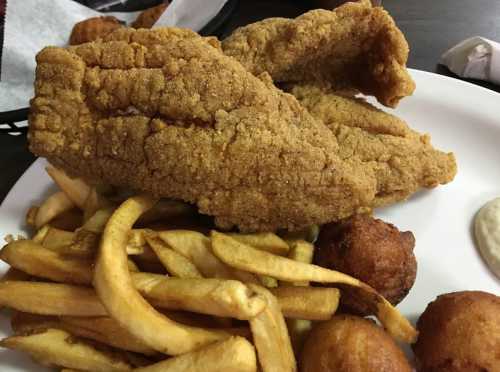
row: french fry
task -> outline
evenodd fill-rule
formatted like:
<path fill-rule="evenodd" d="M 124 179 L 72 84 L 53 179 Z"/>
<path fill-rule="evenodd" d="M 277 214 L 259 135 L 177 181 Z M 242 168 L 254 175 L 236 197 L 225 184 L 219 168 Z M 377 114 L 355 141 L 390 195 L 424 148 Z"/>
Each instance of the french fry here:
<path fill-rule="evenodd" d="M 358 280 L 345 274 L 314 265 L 295 261 L 288 258 L 278 256 L 247 246 L 224 234 L 212 230 L 212 250 L 217 257 L 230 266 L 257 274 L 268 275 L 284 281 L 294 282 L 299 281 L 309 281 L 332 284 L 336 283 L 343 284 L 358 288 L 368 295 L 365 299 L 372 306 L 377 317 L 392 336 L 399 341 L 410 343 L 416 342 L 417 332 L 410 322 L 400 314 L 398 310 L 372 288 Z"/>
<path fill-rule="evenodd" d="M 257 372 L 257 366 L 255 350 L 251 343 L 241 337 L 232 337 L 225 340 L 217 342 L 195 351 L 162 361 L 146 367 L 136 369 L 135 372 L 175 372 L 179 371 L 202 372 Z"/>
<path fill-rule="evenodd" d="M 229 233 L 228 235 L 232 237 L 240 242 L 251 246 L 260 250 L 263 250 L 274 254 L 283 256 L 287 256 L 289 252 L 289 246 L 283 239 L 276 235 L 272 233 L 257 233 L 251 234 Z"/>
<path fill-rule="evenodd" d="M 97 350 L 91 343 L 75 338 L 68 333 L 62 330 L 50 328 L 36 333 L 30 333 L 26 335 L 15 335 L 7 338 L 0 341 L 0 346 L 29 353 L 35 359 L 46 365 L 50 364 L 87 371 L 98 372 L 115 372 L 132 371 L 132 366 L 117 353 L 106 352 L 101 350 Z"/>
<path fill-rule="evenodd" d="M 186 230 L 171 230 L 158 232 L 158 237 L 164 241 L 172 249 L 189 259 L 194 264 L 204 277 L 230 279 L 237 279 L 244 282 L 259 283 L 258 279 L 251 274 L 240 270 L 234 270 L 223 263 L 212 253 L 210 239 L 198 232 Z"/>
<path fill-rule="evenodd" d="M 260 284 L 268 288 L 274 288 L 278 286 L 278 282 L 275 278 L 268 276 L 263 275 L 259 275 L 258 277 L 260 281 Z"/>
<path fill-rule="evenodd" d="M 34 276 L 50 279 L 57 282 L 81 284 L 91 284 L 93 276 L 92 271 L 92 262 L 87 260 L 68 257 L 48 249 L 30 240 L 18 240 L 4 246 L 0 252 L 0 259 L 8 263 L 13 267 Z"/>
<path fill-rule="evenodd" d="M 53 180 L 58 186 L 74 204 L 83 210 L 85 206 L 85 202 L 88 196 L 90 191 L 90 187 L 82 180 L 77 178 L 73 178 L 69 177 L 66 173 L 59 169 L 49 165 L 46 167 L 46 171 Z"/>
<path fill-rule="evenodd" d="M 51 227 L 50 225 L 45 225 L 38 229 L 37 231 L 31 240 L 35 242 L 36 243 L 42 244 L 45 237 Z"/>
<path fill-rule="evenodd" d="M 84 203 L 83 210 L 83 218 L 85 222 L 91 217 L 99 210 L 106 208 L 111 207 L 111 202 L 104 197 L 104 196 L 97 192 L 97 189 L 94 187 L 89 187 L 89 191 Z"/>
<path fill-rule="evenodd" d="M 279 304 L 276 298 L 266 289 L 260 286 L 249 284 L 250 288 L 261 295 L 266 298 L 267 305 L 261 313 L 255 317 L 249 320 L 255 346 L 257 350 L 258 359 L 263 372 L 288 371 L 296 371 L 297 367 L 293 351 L 286 324 Z"/>
<path fill-rule="evenodd" d="M 302 262 L 304 263 L 311 264 L 313 260 L 314 252 L 314 246 L 310 243 L 306 241 L 302 240 L 295 240 L 290 243 L 290 251 L 288 257 L 289 258 L 298 262 Z M 294 283 L 283 282 L 282 285 L 289 285 L 291 284 L 297 286 L 308 286 L 310 282 L 305 281 L 292 282 Z"/>
<path fill-rule="evenodd" d="M 2 281 L 0 284 L 0 305 L 24 312 L 43 315 L 93 316 L 106 316 L 107 312 L 100 302 L 93 289 L 84 287 L 66 284 L 20 281 Z"/>
<path fill-rule="evenodd" d="M 122 327 L 113 319 L 109 317 L 74 317 L 60 316 L 61 327 L 68 332 L 77 336 L 87 338 L 121 349 L 135 352 L 147 355 L 152 355 L 157 353 L 152 349 L 139 340 Z"/>
<path fill-rule="evenodd" d="M 213 342 L 227 338 L 228 334 L 222 331 L 188 327 L 174 322 L 158 312 L 150 305 L 146 301 L 133 286 L 132 279 L 127 266 L 127 255 L 125 249 L 129 232 L 134 224 L 141 215 L 155 204 L 156 200 L 146 196 L 137 196 L 129 199 L 120 205 L 108 221 L 101 240 L 100 251 L 94 273 L 94 286 L 100 299 L 111 316 L 116 320 L 133 335 L 150 347 L 165 354 L 176 355 L 191 351 Z"/>
<path fill-rule="evenodd" d="M 58 191 L 50 196 L 42 203 L 37 212 L 35 218 L 34 222 L 34 226 L 38 229 L 51 221 L 57 216 L 66 211 L 72 209 L 75 205 L 67 195 L 63 191 Z"/>
<path fill-rule="evenodd" d="M 265 307 L 264 299 L 239 281 L 215 279 L 181 279 L 146 273 L 132 273 L 132 280 L 135 287 L 143 296 L 157 306 L 174 310 L 186 310 L 223 317 L 230 317 L 242 320 L 247 320 L 259 314 Z"/>
<path fill-rule="evenodd" d="M 296 240 L 303 240 L 308 242 L 313 243 L 316 241 L 319 234 L 320 229 L 318 225 L 312 225 L 302 230 L 293 232 L 287 232 L 281 236 L 283 239 L 288 242 L 292 242 Z"/>
<path fill-rule="evenodd" d="M 99 234 L 103 232 L 106 224 L 113 213 L 115 209 L 114 207 L 107 207 L 109 208 L 100 209 L 95 212 L 90 218 L 86 220 L 82 227 L 85 230 L 97 234 Z"/>
<path fill-rule="evenodd" d="M 329 320 L 338 308 L 340 292 L 337 288 L 309 287 L 282 286 L 269 289 L 272 294 L 276 296 L 285 317 L 297 319 L 316 320 Z"/>
<path fill-rule="evenodd" d="M 63 230 L 52 227 L 49 226 L 41 243 L 46 248 L 57 251 L 59 248 L 71 245 L 75 237 L 75 233 L 73 232 Z"/>
<path fill-rule="evenodd" d="M 171 275 L 181 278 L 202 278 L 201 274 L 193 263 L 189 259 L 168 247 L 163 241 L 157 238 L 146 238 L 149 245 L 155 253 L 160 261 Z"/>

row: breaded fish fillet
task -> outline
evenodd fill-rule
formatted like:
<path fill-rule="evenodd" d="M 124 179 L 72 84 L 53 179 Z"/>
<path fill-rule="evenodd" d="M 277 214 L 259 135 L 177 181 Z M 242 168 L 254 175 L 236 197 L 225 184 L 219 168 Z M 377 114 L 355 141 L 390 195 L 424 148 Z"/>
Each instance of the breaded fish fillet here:
<path fill-rule="evenodd" d="M 339 156 L 344 159 L 356 160 L 366 172 L 376 177 L 376 195 L 372 202 L 373 207 L 388 205 L 407 198 L 421 188 L 432 188 L 452 181 L 457 171 L 455 155 L 434 149 L 431 145 L 429 136 L 410 129 L 406 123 L 397 117 L 376 108 L 361 98 L 322 89 L 317 86 L 299 85 L 287 88 L 310 113 L 314 117 L 329 127 L 336 136 L 339 146 Z"/>
<path fill-rule="evenodd" d="M 348 3 L 333 10 L 314 10 L 304 14 L 295 19 L 271 18 L 239 28 L 221 43 L 225 54 L 236 58 L 248 70 L 257 75 L 267 71 L 275 82 L 329 82 L 334 89 L 349 87 L 354 88 L 367 95 L 374 95 L 383 105 L 395 107 L 400 99 L 413 93 L 415 84 L 405 68 L 409 50 L 406 40 L 388 13 L 380 7 L 372 7 L 370 0 L 363 0 L 356 3 Z"/>
<path fill-rule="evenodd" d="M 222 54 L 215 39 L 205 39 L 190 31 L 166 28 L 151 30 L 118 30 L 101 41 L 68 48 L 48 47 L 38 54 L 34 99 L 31 103 L 29 140 L 31 150 L 71 174 L 152 193 L 156 195 L 180 199 L 196 204 L 202 213 L 213 215 L 221 228 L 237 227 L 244 231 L 270 231 L 282 228 L 293 230 L 346 217 L 361 209 L 370 208 L 382 198 L 386 173 L 390 184 L 406 185 L 402 193 L 406 195 L 418 186 L 432 186 L 449 180 L 455 168 L 451 158 L 433 149 L 417 136 L 387 141 L 388 151 L 377 136 L 362 129 L 341 125 L 349 132 L 337 131 L 316 119 L 292 96 L 276 88 L 267 74 L 256 77 L 235 60 Z M 415 180 L 407 184 L 397 180 L 397 173 Z M 366 139 L 367 151 L 355 147 Z"/>

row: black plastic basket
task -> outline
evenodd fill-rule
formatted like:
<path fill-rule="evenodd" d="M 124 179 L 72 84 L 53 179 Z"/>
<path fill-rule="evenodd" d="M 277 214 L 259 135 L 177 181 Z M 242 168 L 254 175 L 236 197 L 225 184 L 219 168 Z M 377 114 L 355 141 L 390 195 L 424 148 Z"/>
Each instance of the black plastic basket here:
<path fill-rule="evenodd" d="M 28 119 L 29 108 L 21 108 L 15 110 L 0 112 L 0 134 L 9 134 L 13 135 L 24 134 L 27 132 L 27 126 L 19 126 L 18 124 Z M 224 6 L 219 12 L 199 33 L 206 36 L 211 35 L 219 36 L 218 31 L 228 19 L 235 10 L 239 0 L 228 0 Z M 142 0 L 132 1 L 134 0 L 130 0 L 125 4 L 117 4 L 105 10 L 108 11 L 137 11 L 161 3 L 161 1 L 155 0 L 146 1 Z M 93 3 L 91 1 L 81 0 L 79 2 L 85 5 Z"/>

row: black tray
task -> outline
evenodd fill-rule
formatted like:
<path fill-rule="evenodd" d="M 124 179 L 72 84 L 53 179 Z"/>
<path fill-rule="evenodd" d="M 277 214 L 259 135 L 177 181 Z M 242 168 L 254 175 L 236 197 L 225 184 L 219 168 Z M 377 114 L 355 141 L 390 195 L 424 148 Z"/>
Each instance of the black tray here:
<path fill-rule="evenodd" d="M 0 112 L 0 134 L 25 134 L 27 131 L 27 126 L 23 126 L 21 127 L 16 124 L 27 120 L 29 111 L 29 108 L 21 108 L 15 110 Z M 218 32 L 223 25 L 235 10 L 239 0 L 228 0 L 224 6 L 215 17 L 200 30 L 199 34 L 206 36 L 210 35 L 219 36 Z M 147 1 L 143 1 L 139 0 L 135 1 L 129 0 L 126 5 L 116 5 L 106 10 L 111 11 L 134 11 L 144 9 L 145 7 L 152 6 L 161 2 L 157 0 Z M 89 1 L 80 0 L 79 3 L 87 4 Z"/>

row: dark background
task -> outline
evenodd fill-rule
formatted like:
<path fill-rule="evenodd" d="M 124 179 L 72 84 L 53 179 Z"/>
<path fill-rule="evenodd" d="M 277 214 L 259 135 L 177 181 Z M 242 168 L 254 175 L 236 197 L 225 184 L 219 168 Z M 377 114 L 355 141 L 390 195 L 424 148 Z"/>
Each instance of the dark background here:
<path fill-rule="evenodd" d="M 408 63 L 409 67 L 442 74 L 451 75 L 446 69 L 437 66 L 441 54 L 446 50 L 465 38 L 480 35 L 500 42 L 500 0 L 383 0 L 383 5 L 391 14 L 405 35 L 410 45 L 411 50 Z M 313 7 L 315 3 L 311 0 L 240 0 L 230 19 L 216 33 L 223 36 L 230 33 L 234 28 L 269 17 L 295 17 Z M 0 133 L 0 200 L 2 200 L 15 182 L 35 159 L 27 150 L 25 136 L 12 136 Z M 472 82 L 494 90 L 500 91 L 500 87 L 480 82 Z"/>

